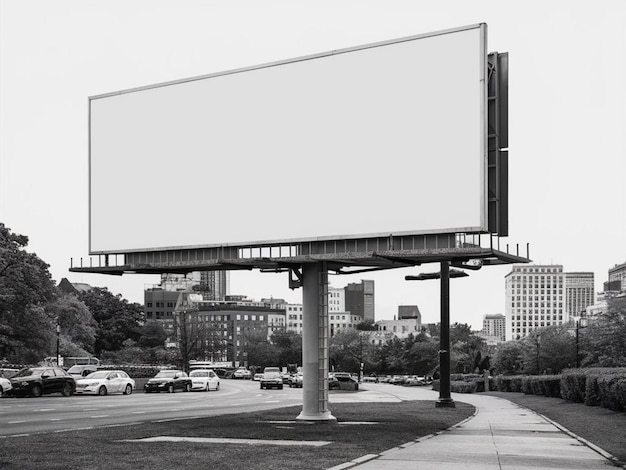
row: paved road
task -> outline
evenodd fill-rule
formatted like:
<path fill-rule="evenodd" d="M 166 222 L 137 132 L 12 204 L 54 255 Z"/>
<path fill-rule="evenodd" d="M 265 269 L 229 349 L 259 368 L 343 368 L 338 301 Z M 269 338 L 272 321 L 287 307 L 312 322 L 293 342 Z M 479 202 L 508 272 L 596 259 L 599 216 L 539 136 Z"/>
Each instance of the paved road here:
<path fill-rule="evenodd" d="M 207 392 L 186 392 L 146 394 L 141 391 L 131 395 L 83 396 L 64 397 L 59 394 L 48 395 L 38 398 L 0 398 L 0 437 L 4 437 L 47 432 L 56 432 L 105 426 L 126 425 L 132 423 L 169 420 L 243 412 L 302 404 L 302 389 L 260 390 L 258 382 L 243 380 L 222 380 L 220 390 Z"/>

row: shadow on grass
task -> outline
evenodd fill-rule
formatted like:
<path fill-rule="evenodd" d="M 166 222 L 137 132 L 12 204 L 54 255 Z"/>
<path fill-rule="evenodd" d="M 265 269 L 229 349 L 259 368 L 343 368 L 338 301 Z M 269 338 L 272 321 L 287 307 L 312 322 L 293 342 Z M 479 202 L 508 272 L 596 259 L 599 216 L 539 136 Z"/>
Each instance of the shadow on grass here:
<path fill-rule="evenodd" d="M 434 402 L 420 401 L 409 401 L 399 403 L 340 403 L 332 405 L 332 413 L 337 419 L 337 423 L 314 423 L 296 422 L 295 418 L 301 410 L 300 406 L 248 413 L 207 417 L 161 423 L 147 422 L 143 424 L 7 438 L 0 440 L 0 466 L 3 470 L 111 468 L 126 470 L 173 468 L 250 469 L 282 470 L 289 469 L 325 469 L 368 454 L 375 454 L 448 428 L 474 414 L 474 407 L 458 402 L 456 408 L 435 408 Z M 234 444 L 203 444 L 184 442 L 124 442 L 156 436 L 231 438 L 305 441 L 332 441 L 328 445 L 316 447 Z"/>

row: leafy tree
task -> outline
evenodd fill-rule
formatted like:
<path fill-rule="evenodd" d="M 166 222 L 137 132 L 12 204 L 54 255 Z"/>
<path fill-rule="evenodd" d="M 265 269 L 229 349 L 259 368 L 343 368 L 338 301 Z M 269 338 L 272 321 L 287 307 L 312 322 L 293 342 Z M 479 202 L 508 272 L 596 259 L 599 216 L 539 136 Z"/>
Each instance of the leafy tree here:
<path fill-rule="evenodd" d="M 364 365 L 364 370 L 373 370 L 372 364 L 376 361 L 372 357 L 372 346 L 367 340 L 361 332 L 351 328 L 336 334 L 330 339 L 329 352 L 330 365 L 337 371 L 355 372 L 359 372 L 362 362 Z"/>
<path fill-rule="evenodd" d="M 28 244 L 28 237 L 12 233 L 4 224 L 0 222 L 0 357 L 16 363 L 30 363 L 37 362 L 50 354 L 54 347 L 55 339 L 55 328 L 44 308 L 45 304 L 55 298 L 56 290 L 48 270 L 49 266 L 33 253 L 28 253 L 25 249 Z"/>
<path fill-rule="evenodd" d="M 583 353 L 582 366 L 612 367 L 626 367 L 626 297 L 617 297 L 608 300 L 608 308 L 606 312 L 600 315 L 586 327 L 579 330 Z"/>
<path fill-rule="evenodd" d="M 568 329 L 566 325 L 558 325 L 534 330 L 521 340 L 523 345 L 524 357 L 524 373 L 531 374 L 558 374 L 565 368 L 575 366 L 575 339 Z"/>
<path fill-rule="evenodd" d="M 149 321 L 140 327 L 138 345 L 143 348 L 163 348 L 168 335 L 161 323 L 157 321 Z"/>
<path fill-rule="evenodd" d="M 437 341 L 423 334 L 419 334 L 416 339 L 409 347 L 405 354 L 406 366 L 406 370 L 419 375 L 432 375 L 438 365 L 439 361 L 438 353 L 439 349 L 439 345 Z"/>
<path fill-rule="evenodd" d="M 278 363 L 281 366 L 285 366 L 288 364 L 302 364 L 302 336 L 292 331 L 280 330 L 274 332 L 271 337 L 271 344 L 275 346 L 278 350 Z"/>
<path fill-rule="evenodd" d="M 493 368 L 495 373 L 499 375 L 517 375 L 523 373 L 523 347 L 521 341 L 508 341 L 497 346 L 493 360 Z"/>
<path fill-rule="evenodd" d="M 114 295 L 105 288 L 94 287 L 90 290 L 79 294 L 79 299 L 83 301 L 89 309 L 97 323 L 94 350 L 95 356 L 101 356 L 104 351 L 115 351 L 121 349 L 127 338 L 138 342 L 140 335 L 140 327 L 143 322 L 143 307 L 136 303 L 130 303 L 119 295 Z"/>
<path fill-rule="evenodd" d="M 50 318 L 56 321 L 60 328 L 62 339 L 61 355 L 68 356 L 74 356 L 79 355 L 76 351 L 81 351 L 86 355 L 93 354 L 96 336 L 96 323 L 92 315 L 87 306 L 74 295 L 70 294 L 60 294 L 60 296 L 53 301 L 47 304 L 46 309 Z M 69 352 L 70 348 L 74 352 Z"/>
<path fill-rule="evenodd" d="M 361 322 L 360 322 L 355 326 L 356 330 L 363 331 L 376 331 L 377 327 L 374 321 L 375 320 L 367 319 Z"/>

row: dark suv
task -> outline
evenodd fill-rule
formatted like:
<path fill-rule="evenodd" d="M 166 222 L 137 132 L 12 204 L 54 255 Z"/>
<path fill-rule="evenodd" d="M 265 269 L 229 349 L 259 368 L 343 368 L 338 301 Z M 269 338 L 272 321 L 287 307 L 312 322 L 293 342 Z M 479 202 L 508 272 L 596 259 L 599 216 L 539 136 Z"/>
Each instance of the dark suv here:
<path fill-rule="evenodd" d="M 76 383 L 73 377 L 63 369 L 58 367 L 34 367 L 20 370 L 11 380 L 12 389 L 10 390 L 10 394 L 16 396 L 29 396 L 38 397 L 44 394 L 61 393 L 65 396 L 71 396 L 75 391 L 76 387 Z"/>

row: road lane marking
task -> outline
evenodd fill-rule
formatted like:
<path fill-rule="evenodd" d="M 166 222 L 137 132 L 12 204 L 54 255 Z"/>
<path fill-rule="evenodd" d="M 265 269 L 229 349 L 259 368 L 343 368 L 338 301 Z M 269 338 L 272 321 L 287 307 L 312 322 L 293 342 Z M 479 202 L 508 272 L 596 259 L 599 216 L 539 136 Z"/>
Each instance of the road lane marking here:
<path fill-rule="evenodd" d="M 221 438 L 178 437 L 173 436 L 159 436 L 155 437 L 138 439 L 130 439 L 120 441 L 122 442 L 188 442 L 214 444 L 238 444 L 261 445 L 294 446 L 306 446 L 319 447 L 332 444 L 332 441 L 308 441 L 286 440 L 247 439 Z"/>

